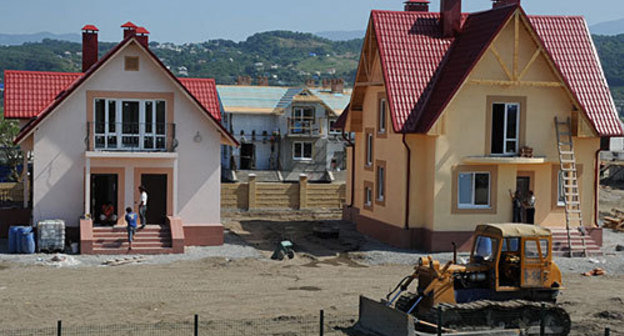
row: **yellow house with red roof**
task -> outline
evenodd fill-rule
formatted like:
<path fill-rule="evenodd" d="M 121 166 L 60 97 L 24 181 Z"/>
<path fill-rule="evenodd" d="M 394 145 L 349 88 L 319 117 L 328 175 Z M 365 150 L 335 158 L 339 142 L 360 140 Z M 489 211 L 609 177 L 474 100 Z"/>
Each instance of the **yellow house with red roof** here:
<path fill-rule="evenodd" d="M 442 0 L 440 12 L 430 12 L 428 1 L 406 1 L 404 11 L 372 11 L 357 72 L 354 89 L 348 110 L 338 122 L 355 135 L 350 157 L 347 203 L 343 216 L 356 222 L 359 231 L 396 246 L 434 251 L 452 250 L 452 242 L 466 249 L 475 225 L 489 222 L 500 223 L 514 220 L 511 193 L 519 189 L 523 205 L 531 209 L 530 191 L 534 193 L 534 224 L 553 229 L 557 251 L 583 249 L 588 252 L 597 251 L 602 239 L 601 231 L 596 226 L 598 155 L 605 138 L 622 134 L 614 104 L 585 21 L 582 17 L 526 15 L 518 0 L 495 0 L 493 8 L 475 13 L 461 13 L 461 0 Z M 516 221 L 531 220 L 529 210 Z"/>
<path fill-rule="evenodd" d="M 220 124 L 221 112 L 215 82 L 211 79 L 176 78 L 149 49 L 147 30 L 129 22 L 123 25 L 124 39 L 102 58 L 98 58 L 98 30 L 93 24 L 83 27 L 83 73 L 61 73 L 30 71 L 5 71 L 5 117 L 19 120 L 22 128 L 14 142 L 32 157 L 32 218 L 34 223 L 50 219 L 63 220 L 73 241 L 80 240 L 82 253 L 106 254 L 125 253 L 180 253 L 189 245 L 214 245 L 223 243 L 223 228 L 220 222 L 220 150 L 222 144 L 237 146 L 237 140 Z M 140 199 L 139 185 L 147 189 L 146 227 L 138 231 L 132 251 L 128 251 L 125 235 L 124 209 L 130 207 L 137 211 Z"/>

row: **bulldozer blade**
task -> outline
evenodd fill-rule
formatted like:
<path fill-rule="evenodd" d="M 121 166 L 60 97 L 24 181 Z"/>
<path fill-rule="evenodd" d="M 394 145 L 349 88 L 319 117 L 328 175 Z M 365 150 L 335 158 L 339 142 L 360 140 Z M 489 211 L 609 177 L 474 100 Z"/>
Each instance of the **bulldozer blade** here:
<path fill-rule="evenodd" d="M 359 317 L 356 328 L 367 334 L 386 336 L 415 336 L 415 322 L 414 317 L 403 312 L 387 306 L 383 303 L 361 296 L 359 301 Z"/>

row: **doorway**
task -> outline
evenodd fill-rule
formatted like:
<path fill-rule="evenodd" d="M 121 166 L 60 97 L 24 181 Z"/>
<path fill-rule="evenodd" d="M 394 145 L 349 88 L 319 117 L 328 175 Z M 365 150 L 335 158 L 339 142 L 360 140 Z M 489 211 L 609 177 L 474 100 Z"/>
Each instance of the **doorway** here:
<path fill-rule="evenodd" d="M 533 190 L 534 176 L 534 172 L 530 171 L 525 171 L 521 172 L 518 172 L 516 179 L 516 188 L 520 193 L 520 200 L 522 201 L 523 205 L 529 196 L 529 191 Z M 526 210 L 523 208 L 521 212 L 521 223 L 527 223 Z"/>
<path fill-rule="evenodd" d="M 114 209 L 113 214 L 118 214 L 117 204 L 118 206 L 118 196 L 117 192 L 118 188 L 118 174 L 91 174 L 91 207 L 90 212 L 93 216 L 94 222 L 99 225 L 114 224 L 107 220 L 100 220 L 103 213 L 104 206 L 111 205 Z"/>
<path fill-rule="evenodd" d="M 163 224 L 166 222 L 167 208 L 167 174 L 141 174 L 141 185 L 145 186 L 146 191 L 148 196 L 146 218 L 147 224 Z"/>
<path fill-rule="evenodd" d="M 240 170 L 250 170 L 255 169 L 255 145 L 246 143 L 241 145 L 240 154 Z"/>

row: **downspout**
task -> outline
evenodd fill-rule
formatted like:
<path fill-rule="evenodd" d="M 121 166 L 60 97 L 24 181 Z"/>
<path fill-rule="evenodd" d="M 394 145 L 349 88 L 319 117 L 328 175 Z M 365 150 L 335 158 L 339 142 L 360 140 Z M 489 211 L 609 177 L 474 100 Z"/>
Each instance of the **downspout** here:
<path fill-rule="evenodd" d="M 343 139 L 347 142 L 347 147 L 351 147 L 352 148 L 351 169 L 351 188 L 350 203 L 347 207 L 352 207 L 354 203 L 354 197 L 355 191 L 354 193 L 355 177 L 355 145 L 346 135 L 344 128 L 342 128 L 342 135 Z"/>
<path fill-rule="evenodd" d="M 594 195 L 595 199 L 594 204 L 594 226 L 599 227 L 598 223 L 599 223 L 599 192 L 600 158 L 600 153 L 602 149 L 600 147 L 595 154 L 595 162 L 594 185 Z"/>
<path fill-rule="evenodd" d="M 409 225 L 410 203 L 410 191 L 411 169 L 411 151 L 406 141 L 406 134 L 404 130 L 402 137 L 402 141 L 406 149 L 407 156 L 406 163 L 407 174 L 406 177 L 407 181 L 406 186 L 405 209 L 405 218 L 404 229 L 407 230 L 409 229 Z"/>

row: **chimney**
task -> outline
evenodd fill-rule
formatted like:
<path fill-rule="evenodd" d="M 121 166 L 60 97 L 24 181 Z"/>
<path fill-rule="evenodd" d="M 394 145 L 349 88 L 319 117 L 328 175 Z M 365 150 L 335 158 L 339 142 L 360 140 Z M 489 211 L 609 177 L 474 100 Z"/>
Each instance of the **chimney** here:
<path fill-rule="evenodd" d="M 325 78 L 325 79 L 322 80 L 322 88 L 325 89 L 329 89 L 331 87 L 330 80 Z"/>
<path fill-rule="evenodd" d="M 238 76 L 237 80 L 236 85 L 243 86 L 250 86 L 252 82 L 252 80 L 250 76 Z"/>
<path fill-rule="evenodd" d="M 135 36 L 137 27 L 136 25 L 129 21 L 127 22 L 120 27 L 123 28 L 123 38 L 125 39 L 129 37 L 130 36 Z"/>
<path fill-rule="evenodd" d="M 428 12 L 429 10 L 429 5 L 430 1 L 424 0 L 409 0 L 404 2 L 404 10 L 407 12 Z"/>
<path fill-rule="evenodd" d="M 341 78 L 337 79 L 332 79 L 331 82 L 331 93 L 337 93 L 342 94 L 344 90 L 344 80 Z"/>
<path fill-rule="evenodd" d="M 144 47 L 149 48 L 149 31 L 147 30 L 143 27 L 137 27 L 135 33 L 136 31 L 136 36 L 139 43 L 141 43 Z"/>
<path fill-rule="evenodd" d="M 315 86 L 315 80 L 313 79 L 307 79 L 305 82 L 305 86 L 309 88 L 314 88 Z"/>
<path fill-rule="evenodd" d="M 259 76 L 257 79 L 257 85 L 260 86 L 267 86 L 269 85 L 268 78 L 269 77 L 263 76 Z"/>
<path fill-rule="evenodd" d="M 460 31 L 461 17 L 461 0 L 441 0 L 441 22 L 443 37 L 454 37 Z"/>
<path fill-rule="evenodd" d="M 98 28 L 93 25 L 85 25 L 82 29 L 82 72 L 86 72 L 90 67 L 98 61 Z"/>
<path fill-rule="evenodd" d="M 511 5 L 520 5 L 520 0 L 493 0 L 493 4 L 492 8 L 496 8 Z"/>

